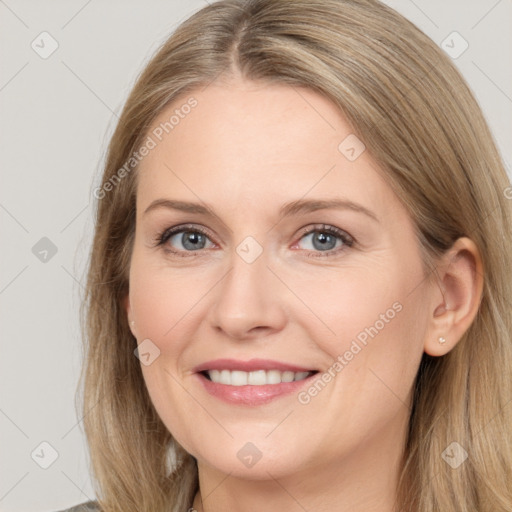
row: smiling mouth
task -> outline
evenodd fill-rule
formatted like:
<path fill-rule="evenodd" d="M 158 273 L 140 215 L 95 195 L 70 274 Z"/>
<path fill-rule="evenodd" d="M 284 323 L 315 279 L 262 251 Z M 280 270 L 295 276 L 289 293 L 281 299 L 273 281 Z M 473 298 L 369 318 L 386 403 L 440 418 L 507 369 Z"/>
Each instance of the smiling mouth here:
<path fill-rule="evenodd" d="M 259 386 L 286 383 L 304 380 L 319 372 L 316 371 L 306 371 L 300 372 L 273 370 L 259 370 L 247 372 L 238 370 L 231 370 L 226 369 L 222 370 L 207 370 L 199 372 L 206 378 L 214 383 L 232 386 Z"/>

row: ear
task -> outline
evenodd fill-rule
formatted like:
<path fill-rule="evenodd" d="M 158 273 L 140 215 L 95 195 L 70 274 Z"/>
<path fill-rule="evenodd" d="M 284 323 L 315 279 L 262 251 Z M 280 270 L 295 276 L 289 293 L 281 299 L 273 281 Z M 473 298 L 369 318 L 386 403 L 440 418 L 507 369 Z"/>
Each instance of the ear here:
<path fill-rule="evenodd" d="M 424 344 L 424 351 L 431 356 L 440 356 L 444 355 L 454 348 L 473 321 L 478 311 L 482 297 L 484 279 L 483 274 L 483 267 L 480 254 L 474 242 L 466 237 L 460 237 L 442 257 L 436 268 L 436 277 L 432 290 L 431 316 L 429 320 L 429 326 Z M 441 343 L 438 339 L 442 337 L 445 341 Z"/>
<path fill-rule="evenodd" d="M 129 293 L 127 293 L 122 301 L 123 308 L 125 309 L 127 317 L 128 324 L 131 331 L 134 337 L 137 338 L 136 333 L 135 326 L 135 322 L 133 318 L 130 300 L 129 295 Z"/>

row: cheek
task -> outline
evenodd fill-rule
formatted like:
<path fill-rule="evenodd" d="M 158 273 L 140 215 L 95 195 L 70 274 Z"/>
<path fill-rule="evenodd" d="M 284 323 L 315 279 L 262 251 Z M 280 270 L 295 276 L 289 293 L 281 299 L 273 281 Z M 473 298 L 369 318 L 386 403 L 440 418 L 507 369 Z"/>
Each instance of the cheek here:
<path fill-rule="evenodd" d="M 208 289 L 200 285 L 201 280 L 190 280 L 184 272 L 172 271 L 160 265 L 154 265 L 148 261 L 143 262 L 134 255 L 130 276 L 130 302 L 136 326 L 138 344 L 151 342 L 152 350 L 157 350 L 155 359 L 148 365 L 141 363 L 142 374 L 153 405 L 167 428 L 186 450 L 195 453 L 194 437 L 191 433 L 194 427 L 187 418 L 198 417 L 197 404 L 182 390 L 188 366 L 184 363 L 194 333 L 190 328 L 200 309 L 201 299 Z"/>
<path fill-rule="evenodd" d="M 293 298 L 293 302 L 297 304 L 293 320 L 302 322 L 305 329 L 316 332 L 314 338 L 328 354 L 334 357 L 348 349 L 352 340 L 357 338 L 363 344 L 374 336 L 376 332 L 380 333 L 386 330 L 396 317 L 400 316 L 403 301 L 408 291 L 403 277 L 387 262 L 380 262 L 380 265 L 371 265 L 347 267 L 336 271 L 332 269 L 287 276 L 287 282 L 300 298 L 300 302 Z"/>
<path fill-rule="evenodd" d="M 181 340 L 185 339 L 184 331 L 190 323 L 190 319 L 194 316 L 214 282 L 210 284 L 206 276 L 200 277 L 197 272 L 191 277 L 191 270 L 166 268 L 165 264 L 144 260 L 135 256 L 133 260 L 130 275 L 130 302 L 132 309 L 132 314 L 137 326 L 137 336 L 140 341 L 147 338 L 151 339 L 164 352 L 172 351 L 177 352 L 181 349 Z"/>
<path fill-rule="evenodd" d="M 332 358 L 329 367 L 324 370 L 325 384 L 307 389 L 300 397 L 300 403 L 305 404 L 303 421 L 314 423 L 317 430 L 327 429 L 346 433 L 344 440 L 333 439 L 329 448 L 338 447 L 341 451 L 343 442 L 358 444 L 366 436 L 377 432 L 408 414 L 407 403 L 422 354 L 422 334 L 424 330 L 426 317 L 422 293 L 419 288 L 411 294 L 411 283 L 417 273 L 405 274 L 398 272 L 368 274 L 368 278 L 355 277 L 337 281 L 344 284 L 343 288 L 328 286 L 324 296 L 318 288 L 318 301 L 312 303 L 323 313 L 322 320 L 335 331 L 335 335 L 325 336 L 325 327 L 316 327 L 314 332 L 310 329 L 317 345 Z M 317 421 L 311 411 L 319 411 Z M 324 420 L 327 414 L 330 421 Z M 329 449 L 324 456 L 329 456 Z"/>
<path fill-rule="evenodd" d="M 423 287 L 416 285 L 422 281 L 423 275 L 420 263 L 414 257 L 407 260 L 397 258 L 392 261 L 384 261 L 379 264 L 346 268 L 336 276 L 324 280 L 312 275 L 295 280 L 296 289 L 305 292 L 301 297 L 314 313 L 295 317 L 301 319 L 303 329 L 308 331 L 317 346 L 332 358 L 331 373 L 336 375 L 334 387 L 350 390 L 349 396 L 356 397 L 367 396 L 372 401 L 370 395 L 395 398 L 390 389 L 402 400 L 406 401 L 423 352 L 423 338 L 426 327 L 427 312 Z M 378 407 L 378 400 L 373 400 L 373 405 Z"/>

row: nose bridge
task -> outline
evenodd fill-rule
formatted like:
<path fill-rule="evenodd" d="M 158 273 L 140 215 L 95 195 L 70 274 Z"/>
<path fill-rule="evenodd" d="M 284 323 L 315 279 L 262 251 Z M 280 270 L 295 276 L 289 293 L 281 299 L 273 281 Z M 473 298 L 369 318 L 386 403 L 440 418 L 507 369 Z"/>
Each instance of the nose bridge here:
<path fill-rule="evenodd" d="M 212 323 L 232 337 L 243 337 L 256 327 L 273 330 L 282 327 L 284 318 L 279 289 L 279 281 L 267 267 L 270 263 L 270 252 L 264 249 L 262 245 L 252 237 L 247 237 L 235 246 L 230 257 L 230 269 L 219 285 L 211 315 Z"/>
<path fill-rule="evenodd" d="M 234 314 L 238 303 L 239 314 L 253 310 L 260 309 L 269 298 L 268 294 L 273 285 L 270 281 L 271 273 L 267 267 L 269 263 L 269 253 L 257 242 L 253 239 L 244 241 L 234 248 L 230 259 L 231 269 L 223 284 L 222 295 L 219 299 L 233 310 Z"/>

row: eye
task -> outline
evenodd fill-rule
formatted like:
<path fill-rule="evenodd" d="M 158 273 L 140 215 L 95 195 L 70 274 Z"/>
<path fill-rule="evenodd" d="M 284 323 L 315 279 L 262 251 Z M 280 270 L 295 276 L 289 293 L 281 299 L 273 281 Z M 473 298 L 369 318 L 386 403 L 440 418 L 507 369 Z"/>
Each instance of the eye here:
<path fill-rule="evenodd" d="M 208 232 L 202 227 L 195 225 L 182 225 L 169 228 L 157 236 L 155 241 L 157 246 L 163 246 L 167 252 L 180 256 L 200 256 L 201 250 L 211 248 L 216 245 L 210 239 Z M 331 256 L 335 255 L 353 246 L 355 242 L 354 238 L 344 231 L 333 226 L 322 224 L 302 229 L 300 240 L 306 240 L 309 247 L 302 248 L 311 253 L 307 255 L 313 257 Z M 297 248 L 299 242 L 296 242 L 292 248 Z"/>
<path fill-rule="evenodd" d="M 173 227 L 166 230 L 157 237 L 157 245 L 165 246 L 165 249 L 170 252 L 175 253 L 181 256 L 183 252 L 195 252 L 210 247 L 214 245 L 211 241 L 206 231 L 198 226 L 182 226 Z M 207 247 L 207 241 L 212 245 Z"/>
<path fill-rule="evenodd" d="M 304 250 L 316 252 L 318 254 L 311 254 L 312 257 L 330 256 L 353 246 L 356 241 L 348 233 L 338 228 L 324 224 L 306 228 L 302 231 L 301 240 L 308 240 L 306 245 L 310 245 Z"/>

